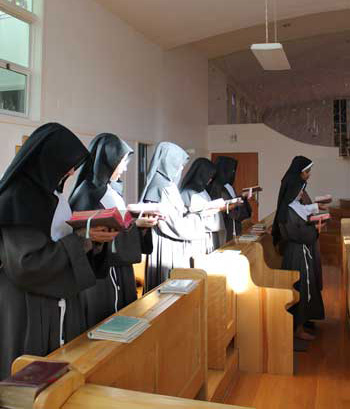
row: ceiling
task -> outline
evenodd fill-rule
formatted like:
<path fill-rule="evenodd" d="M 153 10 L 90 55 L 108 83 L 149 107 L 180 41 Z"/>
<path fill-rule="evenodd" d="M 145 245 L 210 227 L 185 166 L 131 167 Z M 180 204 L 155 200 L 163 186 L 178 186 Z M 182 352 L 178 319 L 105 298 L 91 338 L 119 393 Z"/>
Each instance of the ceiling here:
<path fill-rule="evenodd" d="M 171 48 L 226 33 L 258 25 L 264 23 L 265 13 L 265 0 L 96 0 L 149 39 L 165 48 Z M 277 0 L 278 18 L 283 19 L 292 18 L 304 15 L 319 13 L 350 8 L 350 0 Z M 272 11 L 273 0 L 268 0 Z"/>
<path fill-rule="evenodd" d="M 258 105 L 264 108 L 270 108 L 278 106 L 298 104 L 314 100 L 320 100 L 329 98 L 350 96 L 350 31 L 340 33 L 323 35 L 295 41 L 284 43 L 284 49 L 293 70 L 276 72 L 263 70 L 250 50 L 245 50 L 212 60 L 211 64 L 217 66 L 223 71 Z"/>

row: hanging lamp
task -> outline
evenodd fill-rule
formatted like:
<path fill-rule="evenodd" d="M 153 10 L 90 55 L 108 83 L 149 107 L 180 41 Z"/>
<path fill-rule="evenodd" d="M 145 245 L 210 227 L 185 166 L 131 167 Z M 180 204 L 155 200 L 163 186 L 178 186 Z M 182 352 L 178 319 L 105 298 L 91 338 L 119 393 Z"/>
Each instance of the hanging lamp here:
<path fill-rule="evenodd" d="M 261 65 L 264 70 L 277 71 L 283 70 L 287 70 L 291 69 L 289 62 L 283 48 L 282 44 L 277 42 L 277 19 L 276 4 L 276 0 L 274 0 L 274 20 L 275 38 L 275 42 L 270 43 L 269 40 L 268 15 L 268 0 L 265 0 L 265 17 L 266 39 L 266 43 L 254 44 L 251 45 L 251 50 Z"/>

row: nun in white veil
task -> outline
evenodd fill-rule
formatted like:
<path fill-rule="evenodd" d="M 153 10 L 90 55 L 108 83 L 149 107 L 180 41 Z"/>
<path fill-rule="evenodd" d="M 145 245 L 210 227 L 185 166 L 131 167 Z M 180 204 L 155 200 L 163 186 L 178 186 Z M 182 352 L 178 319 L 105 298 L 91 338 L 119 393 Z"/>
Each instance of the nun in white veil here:
<path fill-rule="evenodd" d="M 167 279 L 172 268 L 183 268 L 190 267 L 190 256 L 186 242 L 196 239 L 201 239 L 205 238 L 205 227 L 200 215 L 189 213 L 183 201 L 177 185 L 181 178 L 182 171 L 189 158 L 186 152 L 180 147 L 175 144 L 168 142 L 161 142 L 156 148 L 149 169 L 146 185 L 141 196 L 141 201 L 146 202 L 162 203 L 166 209 L 167 216 L 165 220 L 159 221 L 158 226 L 154 228 L 152 232 L 153 237 L 153 253 L 148 256 L 147 268 L 145 280 L 145 291 L 148 291 L 157 286 Z"/>

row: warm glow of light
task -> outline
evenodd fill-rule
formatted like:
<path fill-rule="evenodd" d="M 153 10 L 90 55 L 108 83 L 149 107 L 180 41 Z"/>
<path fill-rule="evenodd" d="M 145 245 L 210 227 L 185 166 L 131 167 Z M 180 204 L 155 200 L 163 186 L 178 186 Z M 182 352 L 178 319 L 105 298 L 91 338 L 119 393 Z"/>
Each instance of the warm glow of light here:
<path fill-rule="evenodd" d="M 227 250 L 225 251 L 212 253 L 201 260 L 201 263 L 196 263 L 196 268 L 203 268 L 207 273 L 209 275 L 225 274 L 226 276 L 228 285 L 235 293 L 239 294 L 243 293 L 248 289 L 250 273 L 250 267 L 248 259 L 244 256 L 234 251 Z"/>

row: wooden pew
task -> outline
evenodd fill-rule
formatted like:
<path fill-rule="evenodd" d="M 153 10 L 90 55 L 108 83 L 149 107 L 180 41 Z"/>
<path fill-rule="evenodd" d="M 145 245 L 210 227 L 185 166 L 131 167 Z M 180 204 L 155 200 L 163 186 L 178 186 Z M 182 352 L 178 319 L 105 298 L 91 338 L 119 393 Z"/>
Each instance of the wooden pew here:
<path fill-rule="evenodd" d="M 33 409 L 135 409 L 163 409 L 176 408 L 183 409 L 187 408 L 198 409 L 243 409 L 236 406 L 232 406 L 217 404 L 213 404 L 200 401 L 179 398 L 161 395 L 157 395 L 91 384 L 84 384 L 84 377 L 74 369 L 39 394 L 34 403 Z"/>
<path fill-rule="evenodd" d="M 350 270 L 349 266 L 350 258 L 349 256 L 350 252 L 350 218 L 342 218 L 341 221 L 341 247 L 342 245 L 341 252 L 342 256 L 341 265 L 343 288 L 345 288 L 346 303 L 346 315 L 350 320 Z"/>
<path fill-rule="evenodd" d="M 264 234 L 255 242 L 242 244 L 234 240 L 212 254 L 195 258 L 195 267 L 205 270 L 208 275 L 208 379 L 209 400 L 220 399 L 225 385 L 234 379 L 238 365 L 240 370 L 252 372 L 265 372 L 275 374 L 293 374 L 293 317 L 286 309 L 298 300 L 298 294 L 292 285 L 299 279 L 299 272 L 280 270 L 282 259 L 273 246 L 271 234 Z M 271 214 L 262 221 L 270 230 L 275 214 Z M 227 250 L 241 250 L 241 256 L 232 254 Z M 250 221 L 245 226 L 245 230 L 251 227 Z M 223 253 L 228 253 L 228 259 Z M 220 262 L 220 253 L 223 257 Z"/>
<path fill-rule="evenodd" d="M 121 315 L 143 317 L 150 320 L 151 326 L 138 338 L 129 344 L 107 341 L 98 341 L 90 340 L 85 333 L 49 355 L 48 359 L 68 362 L 83 376 L 84 382 L 145 392 L 162 394 L 187 398 L 193 398 L 197 397 L 205 400 L 207 396 L 206 326 L 207 314 L 206 286 L 203 272 L 197 271 L 199 285 L 188 295 L 160 294 L 157 289 L 154 290 L 117 313 Z M 17 371 L 34 358 L 24 356 L 17 359 L 13 365 L 13 372 Z"/>

